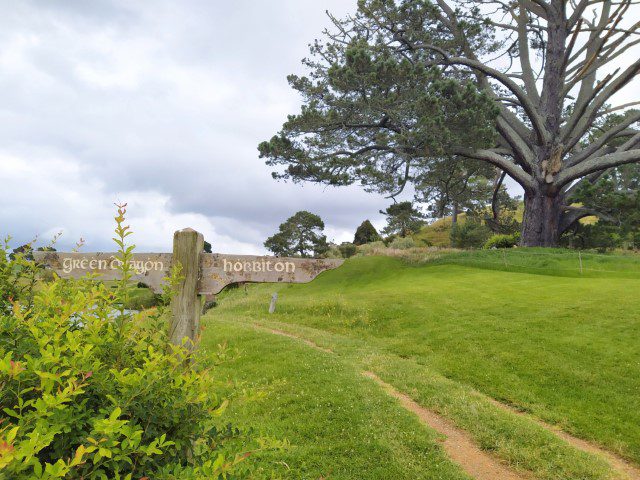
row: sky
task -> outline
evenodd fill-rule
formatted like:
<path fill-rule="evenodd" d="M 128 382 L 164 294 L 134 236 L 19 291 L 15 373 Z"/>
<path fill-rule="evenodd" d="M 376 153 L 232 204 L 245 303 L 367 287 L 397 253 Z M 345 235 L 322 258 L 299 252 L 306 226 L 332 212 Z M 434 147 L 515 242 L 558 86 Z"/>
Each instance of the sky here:
<path fill-rule="evenodd" d="M 179 0 L 0 0 L 0 236 L 13 235 L 13 247 L 38 238 L 43 245 L 61 231 L 58 250 L 71 249 L 81 237 L 85 243 L 84 251 L 113 251 L 114 203 L 125 203 L 138 251 L 157 252 L 170 251 L 174 231 L 188 227 L 201 231 L 217 253 L 264 254 L 263 243 L 287 217 L 302 209 L 318 214 L 325 220 L 327 237 L 334 242 L 351 241 L 356 227 L 368 217 L 379 228 L 385 224 L 380 211 L 392 201 L 363 191 L 359 186 L 334 188 L 310 184 L 299 185 L 273 181 L 270 170 L 258 156 L 257 145 L 277 133 L 288 114 L 299 112 L 301 100 L 285 81 L 288 74 L 305 72 L 300 60 L 308 54 L 308 46 L 329 24 L 326 9 L 339 17 L 356 11 L 356 0 Z M 636 100 L 633 87 L 620 100 Z M 512 182 L 512 193 L 519 193 Z"/>
<path fill-rule="evenodd" d="M 302 101 L 286 82 L 287 74 L 304 72 L 300 60 L 308 54 L 308 46 L 328 24 L 326 9 L 340 16 L 355 10 L 355 0 L 222 1 L 202 0 L 165 1 L 105 0 L 26 1 L 1 0 L 0 44 L 0 235 L 12 235 L 14 247 L 37 237 L 43 245 L 61 231 L 58 249 L 70 249 L 81 237 L 85 242 L 84 251 L 110 251 L 116 201 L 128 204 L 128 219 L 138 251 L 170 251 L 174 230 L 190 227 L 202 232 L 217 253 L 263 254 L 263 242 L 284 220 L 299 210 L 308 210 L 324 218 L 328 238 L 338 242 L 352 240 L 355 228 L 368 217 L 379 227 L 385 223 L 379 212 L 391 201 L 356 187 L 334 189 L 311 184 L 299 185 L 273 181 L 270 170 L 258 156 L 257 145 L 277 132 L 288 114 L 298 112 Z"/>

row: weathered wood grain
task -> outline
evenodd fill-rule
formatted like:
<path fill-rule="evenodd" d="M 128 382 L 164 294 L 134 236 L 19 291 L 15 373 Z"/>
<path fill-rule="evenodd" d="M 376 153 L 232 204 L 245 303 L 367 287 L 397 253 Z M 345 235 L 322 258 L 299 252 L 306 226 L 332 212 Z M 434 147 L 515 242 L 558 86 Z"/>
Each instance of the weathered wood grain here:
<path fill-rule="evenodd" d="M 179 266 L 181 279 L 171 300 L 172 318 L 169 334 L 170 342 L 176 345 L 182 345 L 184 339 L 188 338 L 187 348 L 195 348 L 202 309 L 201 299 L 198 294 L 198 285 L 200 274 L 200 261 L 203 254 L 204 242 L 203 235 L 191 229 L 185 229 L 174 233 L 173 260 L 175 264 Z"/>
<path fill-rule="evenodd" d="M 116 253 L 72 253 L 50 252 L 33 252 L 35 261 L 50 267 L 60 278 L 80 278 L 90 275 L 96 275 L 98 279 L 103 281 L 116 280 L 120 278 L 120 273 L 118 269 L 119 261 Z M 172 255 L 165 253 L 135 253 L 131 262 L 132 270 L 132 279 L 137 282 L 142 282 L 148 286 L 157 293 L 161 293 L 164 283 L 164 278 L 168 276 L 171 269 Z"/>
<path fill-rule="evenodd" d="M 324 271 L 336 268 L 343 264 L 344 260 L 340 259 L 318 259 L 239 255 L 215 254 L 203 254 L 201 267 L 202 273 L 199 289 L 200 294 L 213 295 L 218 293 L 229 284 L 245 282 L 262 283 L 306 283 L 311 281 Z"/>

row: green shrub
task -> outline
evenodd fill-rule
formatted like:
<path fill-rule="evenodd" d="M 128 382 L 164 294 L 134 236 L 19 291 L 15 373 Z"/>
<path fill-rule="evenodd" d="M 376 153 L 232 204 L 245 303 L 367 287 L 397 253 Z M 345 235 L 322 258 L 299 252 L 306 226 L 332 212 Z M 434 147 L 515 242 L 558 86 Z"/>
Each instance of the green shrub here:
<path fill-rule="evenodd" d="M 207 365 L 205 352 L 191 353 L 186 348 L 169 345 L 163 306 L 153 312 L 131 315 L 124 308 L 128 294 L 130 275 L 127 264 L 133 249 L 123 243 L 130 232 L 123 224 L 125 209 L 119 209 L 116 232 L 123 277 L 115 290 L 93 280 L 64 281 L 56 278 L 50 283 L 36 285 L 34 280 L 39 268 L 22 253 L 9 260 L 6 248 L 0 250 L 0 395 L 0 479 L 141 479 L 179 479 L 230 478 L 248 465 L 239 463 L 248 455 L 240 452 L 250 440 L 233 427 L 221 428 L 221 416 L 227 403 L 216 395 L 217 387 Z"/>
<path fill-rule="evenodd" d="M 348 242 L 343 242 L 338 248 L 343 258 L 349 258 L 356 254 L 357 249 L 355 244 Z"/>
<path fill-rule="evenodd" d="M 515 233 L 510 235 L 504 234 L 499 234 L 491 236 L 485 243 L 483 247 L 484 249 L 503 248 L 512 248 L 518 245 L 520 240 L 520 233 Z"/>
<path fill-rule="evenodd" d="M 479 222 L 469 219 L 463 224 L 457 224 L 452 227 L 450 235 L 451 239 L 451 246 L 455 248 L 481 248 L 491 235 L 491 231 L 487 226 Z"/>
<path fill-rule="evenodd" d="M 389 247 L 393 249 L 405 250 L 407 249 L 414 248 L 416 245 L 414 239 L 411 237 L 397 237 L 390 243 Z"/>
<path fill-rule="evenodd" d="M 344 258 L 340 249 L 336 244 L 330 243 L 326 252 L 323 253 L 320 258 L 337 259 L 339 259 Z"/>
<path fill-rule="evenodd" d="M 359 254 L 364 256 L 371 255 L 375 255 L 382 251 L 386 250 L 387 247 L 383 241 L 377 241 L 366 244 L 356 247 Z"/>
<path fill-rule="evenodd" d="M 158 305 L 159 297 L 152 290 L 145 286 L 146 287 L 139 287 L 135 288 L 130 291 L 129 302 L 126 306 L 128 309 L 135 310 L 140 310 L 149 309 Z"/>

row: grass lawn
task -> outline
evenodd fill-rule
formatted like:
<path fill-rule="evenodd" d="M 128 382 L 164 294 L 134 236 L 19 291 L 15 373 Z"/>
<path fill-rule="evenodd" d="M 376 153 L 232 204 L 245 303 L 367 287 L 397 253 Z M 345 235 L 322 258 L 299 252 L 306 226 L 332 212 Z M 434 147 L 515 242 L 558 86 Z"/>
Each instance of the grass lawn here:
<path fill-rule="evenodd" d="M 238 418 L 261 419 L 260 425 L 301 445 L 292 452 L 295 468 L 318 461 L 312 452 L 317 437 L 297 431 L 302 423 L 315 430 L 348 428 L 353 446 L 361 444 L 357 434 L 370 428 L 374 407 L 363 400 L 378 390 L 358 376 L 361 370 L 370 369 L 420 403 L 448 417 L 473 435 L 477 442 L 517 468 L 533 471 L 539 478 L 606 478 L 606 469 L 598 461 L 558 442 L 553 436 L 531 422 L 498 409 L 484 395 L 494 398 L 556 425 L 577 436 L 597 443 L 640 465 L 640 275 L 634 270 L 637 258 L 590 259 L 606 267 L 608 278 L 561 276 L 561 268 L 551 268 L 553 275 L 541 275 L 539 257 L 520 251 L 520 263 L 535 274 L 458 265 L 460 256 L 452 258 L 453 264 L 410 266 L 395 258 L 369 257 L 352 259 L 337 271 L 327 272 L 309 285 L 284 286 L 262 285 L 221 296 L 221 305 L 210 314 L 204 341 L 231 340 L 243 353 L 227 374 L 252 383 L 283 381 L 280 416 L 274 414 L 272 402 L 254 406 L 254 413 L 237 412 Z M 326 354 L 250 328 L 255 322 L 274 324 L 322 342 L 337 352 L 337 360 L 326 359 Z M 351 409 L 330 422 L 321 414 L 323 402 L 298 404 L 300 384 L 305 393 L 325 394 L 320 386 L 331 379 L 327 401 L 345 402 Z M 416 452 L 415 441 L 388 433 L 378 437 L 377 449 L 398 443 Z M 277 312 L 269 316 L 264 314 L 272 291 L 281 292 Z M 329 478 L 405 478 L 401 476 L 351 476 L 346 472 Z M 573 261 L 560 255 L 552 266 Z M 311 409 L 311 418 L 300 420 L 299 413 Z M 395 464 L 399 471 L 413 472 L 404 465 Z M 424 478 L 411 472 L 406 478 Z M 395 408 L 380 397 L 380 404 Z"/>
<path fill-rule="evenodd" d="M 221 341 L 228 341 L 231 349 L 239 349 L 239 353 L 217 368 L 217 376 L 230 379 L 235 389 L 248 389 L 260 399 L 232 403 L 227 418 L 236 426 L 252 426 L 263 436 L 289 441 L 290 446 L 283 452 L 260 454 L 258 478 L 316 479 L 423 479 L 460 480 L 469 478 L 447 459 L 437 440 L 437 435 L 421 425 L 415 417 L 400 407 L 373 383 L 352 369 L 345 369 L 338 358 L 289 339 L 255 331 L 251 326 L 217 321 L 210 323 L 203 339 L 203 347 L 210 347 Z"/>

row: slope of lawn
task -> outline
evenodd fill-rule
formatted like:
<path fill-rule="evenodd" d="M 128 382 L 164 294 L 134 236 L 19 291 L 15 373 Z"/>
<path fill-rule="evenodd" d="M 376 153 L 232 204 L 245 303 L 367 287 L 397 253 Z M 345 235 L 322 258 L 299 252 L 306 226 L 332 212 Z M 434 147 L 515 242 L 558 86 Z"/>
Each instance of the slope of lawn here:
<path fill-rule="evenodd" d="M 403 479 L 464 480 L 469 478 L 446 458 L 437 440 L 437 434 L 422 426 L 414 416 L 403 409 L 372 382 L 353 370 L 345 369 L 336 357 L 294 341 L 231 322 L 208 322 L 203 338 L 203 348 L 212 347 L 222 342 L 227 343 L 231 358 L 215 368 L 220 379 L 230 379 L 231 391 L 245 390 L 250 392 L 247 400 L 232 401 L 226 416 L 236 427 L 250 426 L 262 437 L 289 442 L 284 451 L 260 452 L 254 456 L 258 470 L 253 478 L 279 478 L 295 480 L 340 479 L 369 479 L 374 480 Z"/>
<path fill-rule="evenodd" d="M 424 368 L 459 386 L 471 388 L 561 427 L 568 432 L 599 444 L 640 464 L 640 269 L 634 274 L 638 258 L 612 257 L 598 262 L 611 272 L 608 278 L 570 276 L 548 275 L 536 268 L 535 274 L 473 267 L 459 264 L 459 256 L 453 264 L 409 266 L 397 258 L 365 257 L 350 260 L 338 270 L 326 273 L 309 285 L 253 285 L 248 295 L 237 291 L 222 297 L 221 306 L 211 314 L 224 319 L 279 322 L 294 328 L 308 328 L 360 342 L 361 358 L 367 351 L 376 352 L 388 359 L 378 366 L 389 382 L 419 390 L 420 376 L 387 368 L 395 362 L 409 362 L 414 372 Z M 277 312 L 269 316 L 264 315 L 272 291 L 280 291 Z M 540 260 L 532 254 L 529 262 L 523 252 L 519 252 L 522 265 L 535 265 Z"/>

